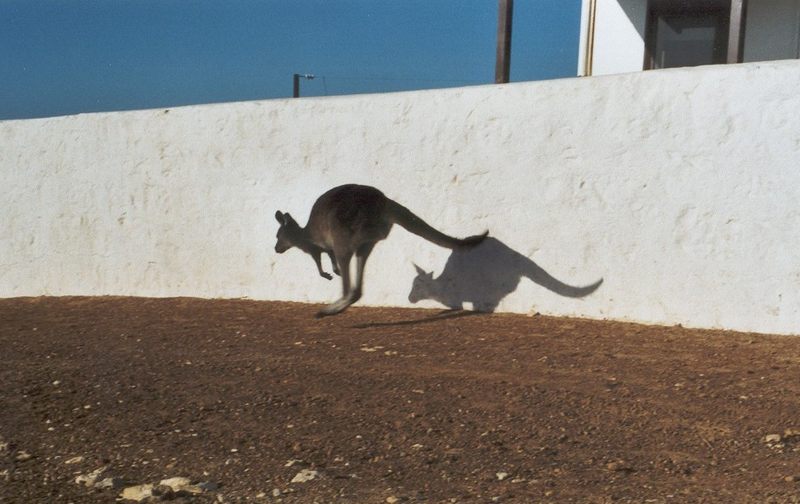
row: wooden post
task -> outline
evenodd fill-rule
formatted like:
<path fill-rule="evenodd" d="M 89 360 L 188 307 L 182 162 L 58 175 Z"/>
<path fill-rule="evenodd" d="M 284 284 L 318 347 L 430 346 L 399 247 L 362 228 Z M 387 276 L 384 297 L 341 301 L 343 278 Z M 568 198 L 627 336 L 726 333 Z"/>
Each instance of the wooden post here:
<path fill-rule="evenodd" d="M 508 83 L 510 74 L 511 39 L 512 35 L 512 26 L 513 0 L 499 0 L 498 5 L 498 20 L 497 43 L 495 83 Z"/>
<path fill-rule="evenodd" d="M 743 59 L 745 32 L 747 4 L 747 0 L 731 0 L 729 31 L 727 58 L 727 63 L 741 63 Z"/>
<path fill-rule="evenodd" d="M 588 25 L 586 48 L 584 66 L 584 76 L 591 76 L 593 71 L 594 48 L 595 34 L 597 0 L 589 0 Z"/>

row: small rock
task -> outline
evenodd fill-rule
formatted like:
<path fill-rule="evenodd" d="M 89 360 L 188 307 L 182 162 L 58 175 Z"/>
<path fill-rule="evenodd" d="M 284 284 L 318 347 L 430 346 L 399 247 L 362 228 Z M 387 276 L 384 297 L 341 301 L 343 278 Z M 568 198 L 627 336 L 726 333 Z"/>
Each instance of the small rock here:
<path fill-rule="evenodd" d="M 176 493 L 170 486 L 161 484 L 152 488 L 152 495 L 159 497 L 163 500 L 172 500 L 176 497 Z"/>
<path fill-rule="evenodd" d="M 386 498 L 385 502 L 388 504 L 395 504 L 399 502 L 399 500 L 397 497 L 393 496 L 390 496 Z"/>
<path fill-rule="evenodd" d="M 190 479 L 185 477 L 174 477 L 166 479 L 160 481 L 159 486 L 166 486 L 170 488 L 175 492 L 184 496 L 188 494 L 200 494 L 206 492 L 218 490 L 218 484 L 211 482 L 203 482 L 196 484 L 192 484 Z"/>
<path fill-rule="evenodd" d="M 273 497 L 279 497 L 283 494 L 282 493 L 279 488 L 274 488 L 271 493 Z"/>
<path fill-rule="evenodd" d="M 609 471 L 616 472 L 632 473 L 634 470 L 631 466 L 624 461 L 615 461 L 607 464 L 606 467 Z"/>
<path fill-rule="evenodd" d="M 781 435 L 777 434 L 770 434 L 765 436 L 764 441 L 766 443 L 780 443 L 782 439 Z"/>
<path fill-rule="evenodd" d="M 125 481 L 123 479 L 115 477 L 110 478 L 106 478 L 94 484 L 93 487 L 97 489 L 116 489 L 121 488 L 125 485 Z"/>
<path fill-rule="evenodd" d="M 82 462 L 85 458 L 82 456 L 76 456 L 65 461 L 64 464 L 69 465 L 70 465 Z"/>
<path fill-rule="evenodd" d="M 87 474 L 81 474 L 75 478 L 75 484 L 82 484 L 88 487 L 94 486 L 100 476 L 106 469 L 106 467 L 101 467 Z"/>
<path fill-rule="evenodd" d="M 31 459 L 32 455 L 26 452 L 27 451 L 20 450 L 15 458 L 18 461 L 26 461 Z"/>
<path fill-rule="evenodd" d="M 500 481 L 502 481 L 508 478 L 509 476 L 510 475 L 506 472 L 499 472 L 497 473 L 496 474 L 496 478 Z"/>
<path fill-rule="evenodd" d="M 212 492 L 218 490 L 219 486 L 217 483 L 213 482 L 201 482 L 196 485 L 196 486 L 205 492 Z"/>
<path fill-rule="evenodd" d="M 800 476 L 789 475 L 791 476 L 785 476 L 784 481 L 785 481 L 789 483 L 799 482 L 800 480 Z"/>
<path fill-rule="evenodd" d="M 304 469 L 297 473 L 291 481 L 291 483 L 304 483 L 313 480 L 319 476 L 319 474 L 316 470 Z"/>
<path fill-rule="evenodd" d="M 254 496 L 258 499 L 262 499 L 266 497 L 266 493 L 262 492 L 261 492 Z"/>
<path fill-rule="evenodd" d="M 121 499 L 132 500 L 139 502 L 153 496 L 153 492 L 154 486 L 151 484 L 142 484 L 144 485 L 139 485 L 125 488 L 120 495 Z"/>
<path fill-rule="evenodd" d="M 190 494 L 195 494 L 193 495 L 204 493 L 204 490 L 200 486 L 196 485 L 188 485 L 183 487 L 176 491 L 185 496 L 185 495 Z"/>
<path fill-rule="evenodd" d="M 191 485 L 191 481 L 187 478 L 183 477 L 174 477 L 170 478 L 164 479 L 159 482 L 159 486 L 167 486 L 176 491 L 180 490 L 185 487 Z"/>

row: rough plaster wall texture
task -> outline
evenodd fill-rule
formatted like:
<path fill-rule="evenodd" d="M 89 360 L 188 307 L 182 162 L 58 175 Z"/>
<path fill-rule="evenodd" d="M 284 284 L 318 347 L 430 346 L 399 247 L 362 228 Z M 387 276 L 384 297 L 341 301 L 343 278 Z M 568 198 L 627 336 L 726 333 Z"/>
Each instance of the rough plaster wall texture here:
<path fill-rule="evenodd" d="M 782 333 L 800 333 L 800 233 L 797 202 L 800 195 L 800 106 L 798 61 L 638 73 L 606 77 L 369 96 L 253 102 L 0 123 L 0 212 L 0 296 L 110 294 L 159 296 L 246 297 L 320 302 L 339 297 L 340 284 L 319 278 L 311 259 L 297 251 L 274 254 L 275 209 L 290 211 L 303 225 L 315 197 L 336 184 L 351 182 L 374 184 L 446 233 L 465 236 L 488 228 L 496 239 L 470 254 L 452 254 L 398 228 L 369 258 L 363 304 L 407 306 L 417 265 L 434 273 L 447 300 L 524 313 L 533 312 Z M 603 277 L 605 282 L 589 297 L 569 298 L 542 271 L 568 284 L 581 287 Z M 442 306 L 425 300 L 420 306 Z"/>

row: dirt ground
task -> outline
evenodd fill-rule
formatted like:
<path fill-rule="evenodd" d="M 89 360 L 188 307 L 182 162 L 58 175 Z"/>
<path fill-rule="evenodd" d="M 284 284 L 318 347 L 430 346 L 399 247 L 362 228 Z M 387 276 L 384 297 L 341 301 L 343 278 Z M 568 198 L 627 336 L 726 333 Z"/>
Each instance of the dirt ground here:
<path fill-rule="evenodd" d="M 113 503 L 125 488 L 180 476 L 200 484 L 180 490 L 157 485 L 149 502 L 400 503 L 581 502 L 593 503 L 800 502 L 800 338 L 693 330 L 558 318 L 423 310 L 357 308 L 323 321 L 312 318 L 318 307 L 294 303 L 124 298 L 41 298 L 0 300 L 0 503 Z"/>

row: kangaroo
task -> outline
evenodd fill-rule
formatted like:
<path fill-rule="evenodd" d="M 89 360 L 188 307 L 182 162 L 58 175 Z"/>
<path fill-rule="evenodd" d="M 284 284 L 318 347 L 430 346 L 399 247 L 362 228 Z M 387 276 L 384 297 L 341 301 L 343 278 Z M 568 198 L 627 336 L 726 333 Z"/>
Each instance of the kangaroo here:
<path fill-rule="evenodd" d="M 378 189 L 368 186 L 349 184 L 336 187 L 324 193 L 313 204 L 307 224 L 303 229 L 288 213 L 277 211 L 275 216 L 280 225 L 277 235 L 276 252 L 283 253 L 294 246 L 311 255 L 321 276 L 329 280 L 333 277 L 322 269 L 321 258 L 323 252 L 330 257 L 334 273 L 341 276 L 343 288 L 343 296 L 317 313 L 317 318 L 340 313 L 361 298 L 364 266 L 376 243 L 386 238 L 395 223 L 437 245 L 451 249 L 472 247 L 482 242 L 489 232 L 460 239 L 448 236 L 433 228 L 405 207 L 387 197 Z M 355 284 L 351 285 L 349 262 L 354 254 L 356 258 Z"/>

